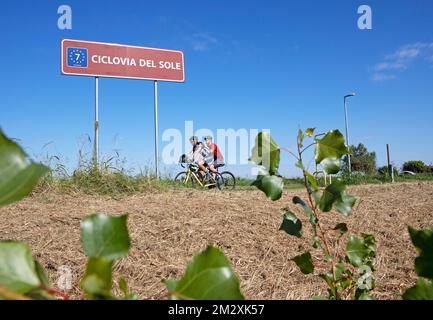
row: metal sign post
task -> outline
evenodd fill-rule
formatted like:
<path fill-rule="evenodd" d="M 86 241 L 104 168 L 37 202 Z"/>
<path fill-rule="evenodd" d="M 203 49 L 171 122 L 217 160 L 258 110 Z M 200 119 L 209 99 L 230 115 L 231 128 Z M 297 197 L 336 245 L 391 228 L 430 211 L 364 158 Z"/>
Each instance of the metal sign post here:
<path fill-rule="evenodd" d="M 94 134 L 94 152 L 93 156 L 94 162 L 94 166 L 96 169 L 98 165 L 99 149 L 99 77 L 95 77 L 95 113 Z"/>
<path fill-rule="evenodd" d="M 158 140 L 159 142 L 158 135 L 158 85 L 157 81 L 154 81 L 154 130 L 155 142 L 154 140 L 155 146 L 155 170 L 156 178 L 159 179 L 159 147 Z"/>
<path fill-rule="evenodd" d="M 119 44 L 67 39 L 61 40 L 61 74 L 66 75 L 87 76 L 95 78 L 95 113 L 93 162 L 96 168 L 98 164 L 99 154 L 99 77 L 150 80 L 154 81 L 154 103 L 155 155 L 155 175 L 159 180 L 160 174 L 159 166 L 158 123 L 158 95 L 157 91 L 158 81 L 179 82 L 185 82 L 184 61 L 183 51 L 125 45 Z"/>

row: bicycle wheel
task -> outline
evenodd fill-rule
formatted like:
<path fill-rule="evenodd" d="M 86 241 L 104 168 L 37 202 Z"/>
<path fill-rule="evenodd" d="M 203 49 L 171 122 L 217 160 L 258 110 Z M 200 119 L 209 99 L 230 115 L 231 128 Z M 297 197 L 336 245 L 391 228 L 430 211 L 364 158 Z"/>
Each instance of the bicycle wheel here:
<path fill-rule="evenodd" d="M 193 178 L 191 173 L 186 182 L 185 179 L 186 181 L 187 172 L 181 172 L 177 174 L 174 180 L 177 185 L 179 185 L 187 187 L 194 187 L 195 185 L 194 176 Z"/>
<path fill-rule="evenodd" d="M 231 190 L 235 189 L 236 183 L 236 179 L 234 175 L 230 172 L 226 171 L 220 174 L 222 178 L 223 182 L 222 184 L 222 188 L 227 190 Z"/>
<path fill-rule="evenodd" d="M 215 184 L 215 185 L 219 190 L 223 190 L 224 188 L 224 180 L 220 173 L 216 172 L 214 173 L 212 173 L 212 179 Z"/>

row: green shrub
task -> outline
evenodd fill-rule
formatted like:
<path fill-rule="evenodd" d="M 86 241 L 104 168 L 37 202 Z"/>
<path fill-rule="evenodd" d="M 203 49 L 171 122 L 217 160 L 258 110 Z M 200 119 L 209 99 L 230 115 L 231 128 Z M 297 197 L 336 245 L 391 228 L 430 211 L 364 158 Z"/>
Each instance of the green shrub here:
<path fill-rule="evenodd" d="M 426 172 L 426 166 L 424 162 L 419 160 L 415 160 L 417 161 L 408 161 L 403 164 L 402 170 L 405 171 L 410 171 L 416 173 L 422 173 Z"/>
<path fill-rule="evenodd" d="M 363 143 L 358 144 L 358 146 L 350 146 L 351 158 L 350 156 L 351 164 L 351 170 L 354 172 L 362 172 L 366 174 L 374 174 L 376 171 L 376 156 L 375 152 L 369 152 Z M 347 172 L 348 166 L 348 160 L 347 156 L 343 158 L 344 165 L 342 170 Z"/>
<path fill-rule="evenodd" d="M 387 165 L 385 166 L 379 167 L 377 170 L 377 172 L 381 175 L 389 175 L 389 169 Z M 397 176 L 398 174 L 398 170 L 397 168 L 393 166 L 394 176 Z"/>

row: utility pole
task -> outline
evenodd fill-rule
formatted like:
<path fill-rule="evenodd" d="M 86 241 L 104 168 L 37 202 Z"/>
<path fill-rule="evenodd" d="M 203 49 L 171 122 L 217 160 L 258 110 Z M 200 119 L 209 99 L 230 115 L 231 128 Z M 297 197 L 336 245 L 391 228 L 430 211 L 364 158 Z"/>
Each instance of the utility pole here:
<path fill-rule="evenodd" d="M 389 144 L 386 145 L 387 149 L 387 158 L 388 170 L 391 180 L 392 183 L 394 183 L 394 172 L 393 167 L 391 163 L 390 156 L 390 151 Z"/>

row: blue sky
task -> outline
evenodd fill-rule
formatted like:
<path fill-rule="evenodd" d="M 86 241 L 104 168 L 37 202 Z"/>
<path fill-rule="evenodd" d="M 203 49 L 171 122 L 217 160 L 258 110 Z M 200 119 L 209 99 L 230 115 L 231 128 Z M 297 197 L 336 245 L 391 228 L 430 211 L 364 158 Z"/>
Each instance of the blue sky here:
<path fill-rule="evenodd" d="M 79 143 L 86 134 L 93 136 L 93 78 L 60 76 L 60 39 L 67 38 L 183 50 L 185 55 L 186 83 L 159 83 L 159 107 L 160 135 L 167 128 L 183 129 L 185 120 L 193 120 L 195 128 L 247 128 L 269 128 L 276 141 L 282 146 L 293 148 L 298 127 L 317 127 L 322 131 L 335 128 L 344 130 L 343 95 L 354 90 L 358 95 L 349 101 L 349 127 L 352 144 L 362 142 L 370 149 L 376 151 L 379 165 L 386 163 L 386 143 L 390 144 L 393 161 L 399 166 L 406 160 L 418 159 L 433 163 L 432 121 L 433 117 L 433 1 L 377 1 L 201 1 L 38 1 L 4 1 L 0 14 L 2 73 L 0 80 L 0 125 L 10 137 L 17 138 L 31 155 L 61 154 L 70 168 L 76 166 Z M 153 160 L 153 83 L 148 81 L 100 79 L 100 133 L 101 153 L 106 154 L 118 150 L 131 166 L 144 166 Z M 57 8 L 62 4 L 71 5 L 73 24 L 72 30 L 58 30 L 57 25 Z M 371 5 L 373 15 L 373 30 L 361 30 L 357 28 L 358 7 L 363 4 Z M 282 173 L 291 176 L 297 174 L 292 161 L 284 156 Z M 234 166 L 235 173 L 243 174 L 249 170 Z"/>

